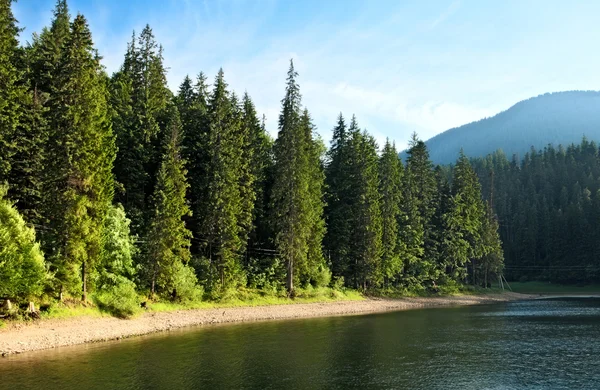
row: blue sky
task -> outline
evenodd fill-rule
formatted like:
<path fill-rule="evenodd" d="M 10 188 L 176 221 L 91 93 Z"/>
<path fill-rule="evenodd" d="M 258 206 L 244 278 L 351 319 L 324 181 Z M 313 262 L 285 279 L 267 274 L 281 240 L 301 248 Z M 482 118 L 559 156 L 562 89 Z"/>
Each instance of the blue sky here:
<path fill-rule="evenodd" d="M 267 115 L 267 127 L 274 136 L 289 59 L 293 58 L 300 76 L 299 81 L 304 103 L 311 113 L 323 138 L 328 142 L 338 113 L 356 114 L 360 125 L 376 136 L 380 144 L 388 136 L 402 149 L 414 130 L 425 140 L 444 130 L 492 115 L 521 100 L 547 92 L 600 89 L 600 29 L 598 25 L 600 1 L 470 0 L 401 1 L 395 0 L 301 0 L 210 1 L 184 0 L 70 0 L 71 15 L 81 12 L 87 17 L 97 46 L 109 73 L 118 69 L 133 30 L 140 31 L 146 23 L 150 24 L 158 40 L 164 47 L 169 86 L 175 91 L 186 74 L 193 76 L 203 70 L 211 79 L 222 66 L 227 80 L 236 92 L 248 91 L 255 101 L 258 111 Z M 25 31 L 20 38 L 25 42 L 51 20 L 55 0 L 18 0 L 13 9 Z"/>

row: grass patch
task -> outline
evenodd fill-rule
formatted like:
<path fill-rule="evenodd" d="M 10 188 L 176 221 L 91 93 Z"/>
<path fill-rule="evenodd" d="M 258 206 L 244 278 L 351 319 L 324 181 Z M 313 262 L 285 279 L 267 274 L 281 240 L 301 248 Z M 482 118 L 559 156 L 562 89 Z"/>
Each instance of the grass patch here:
<path fill-rule="evenodd" d="M 184 304 L 166 301 L 152 302 L 148 303 L 149 311 L 158 312 L 193 309 L 204 309 L 234 307 L 246 307 L 272 305 L 329 302 L 336 301 L 348 301 L 365 300 L 364 295 L 355 290 L 340 290 L 329 288 L 311 288 L 307 289 L 297 289 L 295 298 L 288 298 L 283 292 L 279 293 L 266 293 L 260 290 L 244 289 L 224 291 L 219 299 L 210 301 L 192 302 Z"/>
<path fill-rule="evenodd" d="M 529 282 L 510 282 L 510 286 L 514 292 L 520 293 L 537 294 L 581 294 L 600 293 L 600 285 L 587 285 L 583 286 L 554 284 L 546 282 L 531 281 Z"/>
<path fill-rule="evenodd" d="M 247 288 L 226 290 L 216 295 L 212 299 L 181 302 L 165 300 L 146 300 L 146 312 L 164 312 L 182 310 L 245 307 L 276 305 L 332 302 L 339 301 L 359 301 L 371 297 L 391 298 L 447 296 L 458 295 L 477 295 L 502 293 L 500 289 L 496 288 L 486 289 L 469 286 L 456 285 L 441 286 L 435 291 L 424 289 L 413 290 L 401 289 L 381 289 L 364 294 L 356 290 L 344 288 L 334 288 L 328 287 L 297 289 L 295 297 L 291 298 L 286 295 L 285 291 L 268 291 Z M 114 316 L 122 318 L 128 318 L 143 311 L 138 305 L 146 299 L 117 291 L 93 296 L 94 303 L 83 303 L 77 299 L 67 299 L 63 302 L 47 301 L 40 306 L 42 319 L 65 319 L 77 317 L 103 317 Z M 522 284 L 536 286 L 535 282 L 516 284 L 520 288 Z M 588 289 L 579 288 L 579 292 L 592 292 Z M 595 286 L 596 291 L 600 291 L 600 286 Z M 0 329 L 3 324 L 0 320 Z"/>
<path fill-rule="evenodd" d="M 66 301 L 62 302 L 53 303 L 43 310 L 41 311 L 40 316 L 43 319 L 62 319 L 85 316 L 98 317 L 108 316 L 102 312 L 95 306 L 88 304 L 83 304 L 79 302 Z"/>

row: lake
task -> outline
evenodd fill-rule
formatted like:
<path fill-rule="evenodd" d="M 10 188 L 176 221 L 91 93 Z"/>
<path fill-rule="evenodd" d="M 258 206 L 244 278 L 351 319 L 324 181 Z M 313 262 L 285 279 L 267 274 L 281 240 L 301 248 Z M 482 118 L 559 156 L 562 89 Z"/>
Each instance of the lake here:
<path fill-rule="evenodd" d="M 0 388 L 17 389 L 290 389 L 520 389 L 600 389 L 600 298 L 556 298 L 467 307 L 428 309 L 369 315 L 278 321 L 195 328 L 113 342 L 36 352 L 0 359 Z"/>

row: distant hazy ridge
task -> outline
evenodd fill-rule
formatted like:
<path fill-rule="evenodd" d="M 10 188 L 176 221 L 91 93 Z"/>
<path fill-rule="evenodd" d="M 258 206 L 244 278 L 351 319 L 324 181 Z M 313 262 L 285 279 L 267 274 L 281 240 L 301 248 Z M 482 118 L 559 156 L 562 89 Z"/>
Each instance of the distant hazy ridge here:
<path fill-rule="evenodd" d="M 432 161 L 437 164 L 454 163 L 462 146 L 468 157 L 481 157 L 501 148 L 509 158 L 516 153 L 520 159 L 532 146 L 537 149 L 541 149 L 551 143 L 555 146 L 579 143 L 584 135 L 590 140 L 600 141 L 600 92 L 592 91 L 571 91 L 565 92 L 549 93 L 520 102 L 495 116 L 448 130 L 426 141 Z"/>

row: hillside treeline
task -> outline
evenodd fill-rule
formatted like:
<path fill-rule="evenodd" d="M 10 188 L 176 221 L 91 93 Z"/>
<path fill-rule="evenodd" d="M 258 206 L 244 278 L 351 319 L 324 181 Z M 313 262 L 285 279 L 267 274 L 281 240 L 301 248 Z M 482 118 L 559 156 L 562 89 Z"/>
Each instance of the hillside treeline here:
<path fill-rule="evenodd" d="M 510 160 L 501 152 L 497 152 L 483 159 L 473 159 L 474 166 L 479 175 L 485 195 L 488 199 L 493 196 L 493 205 L 500 222 L 500 230 L 506 261 L 506 275 L 511 280 L 542 280 L 561 283 L 596 283 L 600 281 L 600 181 L 600 160 L 598 144 L 584 138 L 581 143 L 555 147 L 550 145 L 540 151 L 532 149 L 520 160 L 515 156 Z"/>

